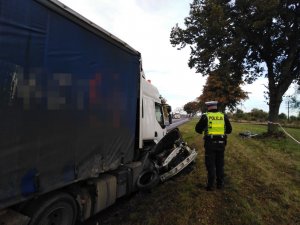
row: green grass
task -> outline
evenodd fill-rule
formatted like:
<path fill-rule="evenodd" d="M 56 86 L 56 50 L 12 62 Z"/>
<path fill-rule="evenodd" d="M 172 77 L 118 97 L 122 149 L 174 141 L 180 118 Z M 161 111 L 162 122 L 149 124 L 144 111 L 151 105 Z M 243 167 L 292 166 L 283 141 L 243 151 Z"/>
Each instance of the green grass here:
<path fill-rule="evenodd" d="M 180 127 L 184 140 L 197 149 L 198 155 L 194 170 L 187 174 L 178 176 L 161 184 L 148 193 L 139 193 L 126 200 L 119 209 L 118 218 L 108 224 L 143 225 L 190 225 L 194 224 L 215 225 L 227 224 L 237 225 L 300 224 L 300 145 L 289 138 L 279 139 L 244 139 L 239 136 L 239 132 L 248 131 L 256 133 L 266 132 L 266 126 L 261 125 L 233 123 L 233 133 L 229 136 L 225 154 L 225 189 L 221 191 L 208 192 L 205 190 L 206 172 L 204 165 L 204 156 L 202 136 L 194 132 L 194 128 L 197 120 L 193 120 Z M 287 131 L 300 141 L 300 129 L 287 128 Z"/>

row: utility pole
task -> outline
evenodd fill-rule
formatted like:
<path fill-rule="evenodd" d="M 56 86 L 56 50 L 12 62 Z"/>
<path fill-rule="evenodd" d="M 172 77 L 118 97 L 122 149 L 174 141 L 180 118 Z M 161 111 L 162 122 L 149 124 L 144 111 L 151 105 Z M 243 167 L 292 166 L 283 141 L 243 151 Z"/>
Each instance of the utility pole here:
<path fill-rule="evenodd" d="M 289 121 L 289 99 L 288 101 L 288 123 Z"/>

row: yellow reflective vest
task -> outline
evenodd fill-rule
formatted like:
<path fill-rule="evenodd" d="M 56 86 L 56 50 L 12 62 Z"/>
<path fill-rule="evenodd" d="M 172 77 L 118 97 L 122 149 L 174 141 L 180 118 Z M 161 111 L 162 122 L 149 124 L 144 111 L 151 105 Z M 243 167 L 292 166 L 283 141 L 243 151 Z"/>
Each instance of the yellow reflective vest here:
<path fill-rule="evenodd" d="M 207 135 L 224 135 L 225 133 L 225 125 L 224 114 L 220 112 L 207 112 L 206 115 L 207 115 L 208 123 L 206 134 Z"/>

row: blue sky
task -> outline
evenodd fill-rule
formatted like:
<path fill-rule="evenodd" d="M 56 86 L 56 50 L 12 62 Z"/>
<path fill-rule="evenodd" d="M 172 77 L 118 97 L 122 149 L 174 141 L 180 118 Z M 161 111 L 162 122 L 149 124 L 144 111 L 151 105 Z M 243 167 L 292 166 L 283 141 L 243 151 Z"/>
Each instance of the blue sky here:
<path fill-rule="evenodd" d="M 193 0 L 90 0 L 59 0 L 64 4 L 119 38 L 141 53 L 143 61 L 143 66 L 146 76 L 159 90 L 161 94 L 173 108 L 173 110 L 182 106 L 187 102 L 195 100 L 201 93 L 206 80 L 201 74 L 196 74 L 194 69 L 190 69 L 187 64 L 190 52 L 188 47 L 179 51 L 169 43 L 171 28 L 177 23 L 183 28 L 184 18 L 188 16 L 189 12 L 189 5 Z M 268 106 L 264 97 L 264 93 L 267 89 L 263 86 L 267 84 L 267 79 L 260 79 L 250 85 L 243 86 L 244 90 L 250 92 L 249 99 L 242 103 L 240 107 L 243 111 L 248 112 L 253 108 L 258 108 L 268 112 Z M 287 113 L 287 107 L 283 101 L 280 112 Z M 287 94 L 293 93 L 291 89 Z"/>

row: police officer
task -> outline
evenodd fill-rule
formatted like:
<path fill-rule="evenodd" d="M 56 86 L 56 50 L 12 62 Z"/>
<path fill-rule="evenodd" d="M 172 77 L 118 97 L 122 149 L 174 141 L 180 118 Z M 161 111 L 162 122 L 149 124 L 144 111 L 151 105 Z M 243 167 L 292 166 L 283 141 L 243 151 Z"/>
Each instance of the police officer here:
<path fill-rule="evenodd" d="M 202 134 L 203 131 L 204 133 L 205 162 L 207 173 L 207 182 L 206 191 L 213 191 L 216 176 L 217 189 L 222 189 L 224 186 L 224 152 L 226 144 L 227 138 L 226 134 L 230 134 L 232 130 L 232 127 L 228 118 L 224 113 L 218 112 L 217 107 L 218 102 L 216 101 L 205 102 L 208 112 L 202 115 L 199 121 L 196 125 L 195 130 L 198 133 Z"/>

